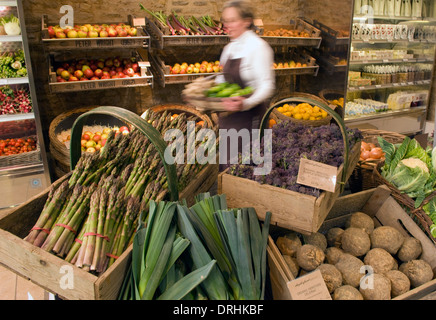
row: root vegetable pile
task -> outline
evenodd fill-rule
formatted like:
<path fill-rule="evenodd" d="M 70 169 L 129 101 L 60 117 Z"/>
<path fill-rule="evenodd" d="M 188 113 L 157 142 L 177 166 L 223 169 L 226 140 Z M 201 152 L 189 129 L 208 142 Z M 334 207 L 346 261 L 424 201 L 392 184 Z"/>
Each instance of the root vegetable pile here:
<path fill-rule="evenodd" d="M 5 114 L 27 113 L 32 112 L 32 105 L 30 95 L 28 91 L 24 89 L 17 88 L 13 89 L 8 86 L 0 87 L 0 115 Z"/>
<path fill-rule="evenodd" d="M 389 300 L 432 280 L 434 276 L 432 268 L 428 262 L 420 258 L 422 251 L 422 245 L 418 239 L 411 237 L 405 237 L 397 230 L 390 226 L 374 226 L 374 222 L 371 217 L 361 212 L 354 212 L 348 219 L 343 228 L 339 226 L 333 227 L 324 233 L 317 232 L 312 234 L 310 238 L 292 231 L 286 232 L 278 237 L 275 241 L 286 262 L 292 259 L 293 263 L 288 265 L 295 278 L 313 270 L 320 270 L 329 291 L 333 300 Z M 308 243 L 309 239 L 320 238 L 326 238 L 321 241 Z M 319 253 L 314 254 L 316 247 Z M 304 251 L 304 247 L 312 249 Z M 328 247 L 324 248 L 327 241 Z M 295 250 L 296 246 L 300 250 Z"/>

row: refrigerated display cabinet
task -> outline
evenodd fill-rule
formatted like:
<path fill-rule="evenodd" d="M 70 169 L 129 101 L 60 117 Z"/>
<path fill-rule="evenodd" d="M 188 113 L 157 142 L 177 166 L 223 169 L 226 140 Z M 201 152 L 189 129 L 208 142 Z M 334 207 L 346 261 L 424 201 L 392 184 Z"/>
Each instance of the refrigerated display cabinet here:
<path fill-rule="evenodd" d="M 432 85 L 436 39 L 435 1 L 388 1 L 380 0 L 366 1 L 355 0 L 349 60 L 346 104 L 345 109 L 345 123 L 350 127 L 391 131 L 411 135 L 423 132 L 425 126 Z"/>
<path fill-rule="evenodd" d="M 0 209 L 9 208 L 21 204 L 31 197 L 39 193 L 50 185 L 50 179 L 36 96 L 24 19 L 22 0 L 13 0 L 11 1 L 0 1 L 0 19 L 18 18 L 20 29 L 18 33 L 8 28 L 0 28 L 0 146 L 0 190 L 2 195 L 0 199 Z"/>

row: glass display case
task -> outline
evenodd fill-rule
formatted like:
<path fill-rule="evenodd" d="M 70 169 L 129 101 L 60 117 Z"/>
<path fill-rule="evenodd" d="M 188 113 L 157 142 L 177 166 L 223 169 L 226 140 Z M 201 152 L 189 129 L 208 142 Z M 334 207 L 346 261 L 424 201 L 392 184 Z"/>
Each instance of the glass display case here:
<path fill-rule="evenodd" d="M 354 5 L 354 11 L 349 59 L 347 91 L 345 113 L 345 121 L 348 127 L 353 127 L 391 131 L 409 135 L 422 132 L 425 125 L 432 82 L 435 55 L 436 33 L 436 22 L 434 10 L 434 1 L 388 1 L 382 0 L 364 1 L 355 0 Z"/>
<path fill-rule="evenodd" d="M 0 200 L 0 209 L 16 206 L 44 190 L 50 183 L 50 179 L 39 115 L 33 79 L 21 0 L 0 1 L 0 114 L 0 188 L 2 196 Z"/>

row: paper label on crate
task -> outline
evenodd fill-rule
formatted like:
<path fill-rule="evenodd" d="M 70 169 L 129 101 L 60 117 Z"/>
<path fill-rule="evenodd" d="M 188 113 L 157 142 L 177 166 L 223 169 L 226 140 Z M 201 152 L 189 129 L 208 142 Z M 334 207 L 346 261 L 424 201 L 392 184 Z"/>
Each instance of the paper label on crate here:
<path fill-rule="evenodd" d="M 337 179 L 338 168 L 333 166 L 328 165 L 315 161 L 302 158 L 301 157 L 300 162 L 299 170 L 297 178 L 297 183 L 308 186 L 316 188 L 330 192 L 335 192 L 336 183 Z"/>
<path fill-rule="evenodd" d="M 317 270 L 288 282 L 287 284 L 292 300 L 332 300 L 326 285 L 321 274 L 321 270 Z"/>

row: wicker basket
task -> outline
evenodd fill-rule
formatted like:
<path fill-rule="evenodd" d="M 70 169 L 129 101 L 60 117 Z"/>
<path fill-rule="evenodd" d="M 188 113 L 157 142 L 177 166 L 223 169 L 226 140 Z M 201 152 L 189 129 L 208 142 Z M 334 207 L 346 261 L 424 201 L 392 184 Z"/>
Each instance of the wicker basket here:
<path fill-rule="evenodd" d="M 430 227 L 433 223 L 431 219 L 425 212 L 422 208 L 434 197 L 436 196 L 436 191 L 426 197 L 419 207 L 415 209 L 415 200 L 403 193 L 385 179 L 381 174 L 381 169 L 384 164 L 384 161 L 380 161 L 374 168 L 373 172 L 374 178 L 378 185 L 384 184 L 390 189 L 392 197 L 399 203 L 412 218 L 417 224 L 427 235 L 436 245 L 436 238 L 432 236 Z"/>
<path fill-rule="evenodd" d="M 205 128 L 215 128 L 215 126 L 214 122 L 208 115 L 203 113 L 192 107 L 186 105 L 178 104 L 166 104 L 162 105 L 158 105 L 151 107 L 151 110 L 158 113 L 166 111 L 174 113 L 185 113 L 189 115 L 193 115 L 198 117 L 200 119 L 205 122 Z"/>
<path fill-rule="evenodd" d="M 327 101 L 332 100 L 338 99 L 340 98 L 344 98 L 344 92 L 339 90 L 334 90 L 324 89 L 319 92 L 319 96 L 323 99 Z"/>
<path fill-rule="evenodd" d="M 50 124 L 49 128 L 50 152 L 55 160 L 56 160 L 64 166 L 69 167 L 70 163 L 70 151 L 65 144 L 58 140 L 57 135 L 64 130 L 71 129 L 74 122 L 80 115 L 91 110 L 97 107 L 93 106 L 89 107 L 79 108 L 69 111 L 62 113 L 55 118 Z M 94 117 L 89 119 L 89 123 L 95 122 L 96 123 L 107 125 L 113 125 L 121 126 L 125 124 L 115 118 L 110 118 L 106 117 L 98 118 Z"/>
<path fill-rule="evenodd" d="M 280 120 L 285 121 L 291 121 L 300 124 L 310 126 L 319 126 L 329 124 L 333 117 L 329 114 L 326 118 L 319 120 L 298 120 L 294 118 L 286 116 L 278 111 L 277 108 L 285 104 L 289 103 L 293 103 L 293 98 L 285 98 L 273 104 L 275 108 L 271 113 L 276 121 Z M 311 94 L 305 93 L 295 92 L 297 93 L 292 93 L 292 97 L 296 97 L 309 98 L 315 101 L 313 102 L 318 102 L 326 104 L 330 106 L 333 111 L 335 109 L 328 104 L 326 100 L 317 96 Z"/>
<path fill-rule="evenodd" d="M 349 180 L 350 189 L 353 193 L 374 188 L 380 184 L 374 179 L 373 173 L 374 167 L 381 161 L 384 159 L 379 160 L 372 160 L 368 161 L 364 160 L 359 160 L 353 173 Z M 399 133 L 381 130 L 367 129 L 360 129 L 362 134 L 363 138 L 362 140 L 368 143 L 372 143 L 378 146 L 378 142 L 377 138 L 381 137 L 387 141 L 394 144 L 403 142 L 405 136 Z"/>
<path fill-rule="evenodd" d="M 4 156 L 0 156 L 0 168 L 10 167 L 17 166 L 22 166 L 37 163 L 41 161 L 40 148 L 38 143 L 35 145 L 37 146 L 36 150 L 22 153 Z M 32 136 L 32 138 L 36 139 L 36 136 Z"/>

